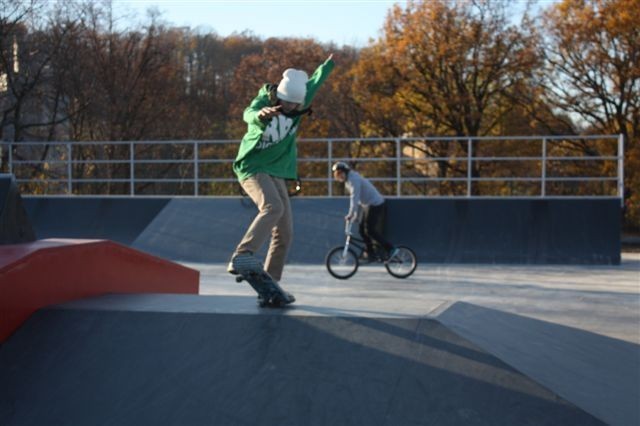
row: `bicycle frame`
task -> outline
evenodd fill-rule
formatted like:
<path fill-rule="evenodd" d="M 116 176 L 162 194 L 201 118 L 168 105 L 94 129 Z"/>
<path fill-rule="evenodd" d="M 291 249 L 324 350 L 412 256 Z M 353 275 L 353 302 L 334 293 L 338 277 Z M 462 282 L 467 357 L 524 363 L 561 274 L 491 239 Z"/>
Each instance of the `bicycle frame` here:
<path fill-rule="evenodd" d="M 360 252 L 356 253 L 358 257 L 361 256 L 365 249 L 364 240 L 356 237 L 352 232 L 352 228 L 355 221 L 346 221 L 345 226 L 345 233 L 346 237 L 345 246 L 343 252 L 343 257 L 346 257 L 349 249 L 351 245 L 355 246 Z"/>

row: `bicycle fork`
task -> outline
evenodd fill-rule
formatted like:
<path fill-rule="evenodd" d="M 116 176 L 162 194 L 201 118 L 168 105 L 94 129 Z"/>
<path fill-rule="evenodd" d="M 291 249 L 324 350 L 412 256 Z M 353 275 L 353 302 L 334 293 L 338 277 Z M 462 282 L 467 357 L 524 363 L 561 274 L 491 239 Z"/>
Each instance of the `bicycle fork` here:
<path fill-rule="evenodd" d="M 351 222 L 347 222 L 345 226 L 345 230 L 346 238 L 345 245 L 343 250 L 342 257 L 344 259 L 347 257 L 350 244 L 351 236 Z"/>
<path fill-rule="evenodd" d="M 343 259 L 347 257 L 348 251 L 349 249 L 351 236 L 349 234 L 346 239 L 345 245 L 342 255 Z"/>

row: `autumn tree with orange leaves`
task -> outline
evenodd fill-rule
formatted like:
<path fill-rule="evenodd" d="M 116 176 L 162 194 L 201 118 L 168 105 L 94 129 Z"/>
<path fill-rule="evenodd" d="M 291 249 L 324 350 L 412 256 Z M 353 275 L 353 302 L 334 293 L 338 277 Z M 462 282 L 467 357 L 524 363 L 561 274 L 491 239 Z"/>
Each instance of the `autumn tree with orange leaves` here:
<path fill-rule="evenodd" d="M 548 8 L 544 16 L 545 28 L 550 40 L 545 50 L 549 68 L 545 81 L 549 101 L 558 108 L 578 117 L 582 130 L 593 133 L 622 134 L 626 143 L 624 156 L 626 173 L 625 180 L 627 226 L 640 228 L 640 29 L 640 3 L 636 0 L 564 0 Z M 597 154 L 608 148 L 608 153 L 617 153 L 615 147 L 596 146 L 589 148 L 598 150 Z"/>
<path fill-rule="evenodd" d="M 365 55 L 360 65 L 364 84 L 371 84 L 366 92 L 371 92 L 374 100 L 376 96 L 391 97 L 396 108 L 403 111 L 403 130 L 417 134 L 445 134 L 461 136 L 489 135 L 508 111 L 500 105 L 512 103 L 511 99 L 526 86 L 531 75 L 541 63 L 537 51 L 537 38 L 532 26 L 525 19 L 520 28 L 510 24 L 504 2 L 469 2 L 453 3 L 442 0 L 428 2 L 408 2 L 405 9 L 397 5 L 391 10 L 384 28 L 384 37 L 369 55 Z M 371 77 L 365 77 L 367 71 L 371 71 Z"/>
<path fill-rule="evenodd" d="M 450 2 L 443 0 L 425 2 L 408 2 L 405 7 L 397 5 L 391 10 L 384 27 L 384 35 L 376 44 L 362 52 L 362 57 L 357 66 L 358 84 L 354 95 L 366 111 L 364 129 L 367 135 L 394 136 L 408 135 L 423 136 L 429 135 L 478 136 L 496 134 L 521 98 L 521 93 L 529 91 L 534 74 L 542 64 L 538 49 L 538 37 L 532 23 L 525 17 L 518 27 L 510 23 L 505 2 Z M 456 154 L 450 143 L 436 143 L 415 146 L 428 157 L 444 157 Z M 448 161 L 439 161 L 438 177 L 467 172 Z M 457 146 L 458 155 L 466 156 L 467 146 L 464 141 Z M 474 161 L 472 175 L 479 176 L 482 166 Z"/>

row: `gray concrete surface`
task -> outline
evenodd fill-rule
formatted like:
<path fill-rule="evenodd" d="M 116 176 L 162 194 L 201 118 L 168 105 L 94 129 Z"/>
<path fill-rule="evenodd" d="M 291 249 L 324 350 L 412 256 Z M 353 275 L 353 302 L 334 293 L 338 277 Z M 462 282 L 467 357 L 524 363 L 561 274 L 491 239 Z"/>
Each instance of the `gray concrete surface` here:
<path fill-rule="evenodd" d="M 246 199 L 156 199 L 152 200 L 27 200 L 27 209 L 38 228 L 65 237 L 97 234 L 170 259 L 178 259 L 201 271 L 200 296 L 158 295 L 110 295 L 40 310 L 0 350 L 0 424 L 87 423 L 140 424 L 407 424 L 585 424 L 640 425 L 640 254 L 623 254 L 620 266 L 467 264 L 435 263 L 430 255 L 411 278 L 401 281 L 388 275 L 382 265 L 364 266 L 348 281 L 333 279 L 320 263 L 329 248 L 342 242 L 342 219 L 347 199 L 297 199 L 296 241 L 281 285 L 297 296 L 297 304 L 285 311 L 259 309 L 249 285 L 236 283 L 220 262 L 225 261 L 256 210 Z M 617 213 L 600 228 L 578 215 L 582 208 L 572 204 L 569 223 L 543 220 L 552 205 L 535 202 L 529 215 L 510 215 L 487 200 L 489 221 L 472 213 L 463 200 L 442 210 L 424 206 L 427 213 L 453 220 L 454 228 L 435 228 L 420 212 L 422 230 L 417 233 L 412 209 L 400 208 L 401 216 L 388 228 L 393 234 L 441 244 L 420 245 L 448 262 L 492 261 L 537 263 L 552 250 L 562 262 L 582 263 L 570 253 L 584 253 L 597 263 L 617 263 L 619 248 Z M 503 225 L 506 219 L 527 234 L 519 241 Z M 588 216 L 598 224 L 610 214 Z M 63 212 L 67 209 L 75 215 L 70 220 Z"/>
<path fill-rule="evenodd" d="M 369 311 L 375 315 L 402 316 L 427 314 L 442 303 L 460 301 L 583 330 L 640 345 L 640 253 L 624 253 L 621 266 L 581 265 L 470 265 L 420 264 L 414 275 L 404 280 L 392 278 L 381 265 L 362 266 L 350 280 L 338 280 L 330 276 L 323 265 L 286 265 L 281 285 L 296 295 L 299 306 L 328 309 L 345 314 L 352 312 L 357 315 L 364 315 Z M 204 264 L 187 262 L 183 264 L 201 271 L 200 293 L 207 295 L 252 295 L 252 289 L 244 284 L 238 284 L 225 272 L 226 264 Z"/>
<path fill-rule="evenodd" d="M 436 317 L 440 322 L 459 335 L 468 339 L 531 378 L 599 418 L 606 419 L 607 423 L 615 425 L 640 424 L 640 347 L 636 344 L 573 328 L 462 302 L 456 302 L 441 311 Z"/>
<path fill-rule="evenodd" d="M 620 260 L 620 222 L 619 203 L 613 199 L 600 200 L 592 199 L 388 199 L 386 235 L 393 244 L 410 246 L 425 263 L 597 264 L 617 264 Z M 200 262 L 222 262 L 228 259 L 256 214 L 256 208 L 248 198 L 230 197 L 201 198 L 177 197 L 172 199 L 133 242 L 134 248 L 174 260 Z M 301 197 L 292 199 L 294 223 L 294 239 L 288 261 L 298 264 L 321 264 L 329 248 L 344 244 L 344 216 L 348 208 L 348 199 L 344 197 Z"/>
<path fill-rule="evenodd" d="M 624 253 L 620 266 L 524 266 L 502 265 L 421 265 L 413 276 L 405 280 L 394 279 L 380 266 L 363 266 L 353 278 L 343 281 L 332 278 L 322 266 L 292 265 L 287 267 L 281 284 L 297 296 L 296 312 L 311 315 L 338 315 L 362 317 L 416 317 L 428 315 L 564 398 L 607 423 L 615 425 L 640 424 L 640 269 L 640 253 Z M 201 271 L 201 295 L 253 296 L 253 292 L 248 286 L 236 283 L 230 276 L 225 276 L 224 265 L 188 264 Z"/>
<path fill-rule="evenodd" d="M 155 217 L 133 243 L 133 247 L 168 259 L 209 263 L 227 261 L 257 213 L 257 209 L 249 198 L 231 197 L 199 198 L 176 197 Z M 294 245 L 299 248 L 289 254 L 289 260 L 295 263 L 321 263 L 328 249 L 344 241 L 344 215 L 348 207 L 348 199 L 306 198 L 291 199 L 294 212 Z M 266 253 L 266 245 L 262 249 L 261 254 Z"/>
<path fill-rule="evenodd" d="M 31 222 L 39 239 L 58 238 L 109 239 L 129 246 L 170 201 L 170 197 L 82 196 L 24 196 L 24 203 Z"/>
<path fill-rule="evenodd" d="M 585 424 L 638 425 L 640 392 L 640 254 L 624 254 L 620 266 L 421 265 L 413 276 L 405 280 L 394 279 L 381 265 L 363 266 L 353 278 L 342 282 L 331 277 L 321 265 L 289 265 L 281 284 L 297 296 L 297 304 L 285 311 L 258 309 L 252 289 L 226 273 L 224 264 L 184 264 L 201 271 L 200 296 L 152 295 L 128 296 L 112 295 L 39 311 L 0 350 L 0 424 L 42 424 L 44 420 L 69 424 L 84 424 L 98 418 L 107 422 L 125 424 L 189 422 L 193 424 L 256 424 L 260 412 L 264 424 L 363 424 L 454 424 Z M 265 395 L 279 394 L 285 399 L 265 402 Z"/>
<path fill-rule="evenodd" d="M 387 238 L 394 244 L 411 246 L 423 262 L 436 263 L 589 264 L 617 264 L 620 260 L 620 219 L 619 202 L 614 199 L 540 199 L 536 197 L 512 199 L 507 198 L 457 199 L 391 198 L 387 200 Z M 168 259 L 206 263 L 226 261 L 255 216 L 256 208 L 247 197 L 104 197 L 28 196 L 24 198 L 26 210 L 38 238 L 71 238 L 110 239 Z M 314 264 L 321 263 L 328 249 L 344 242 L 344 216 L 348 208 L 348 199 L 344 197 L 294 197 L 291 202 L 294 213 L 294 249 L 289 256 L 291 263 Z"/>
<path fill-rule="evenodd" d="M 209 425 L 471 425 L 598 425 L 603 423 L 450 330 L 435 319 L 423 317 L 395 318 L 304 314 L 304 309 L 270 310 L 252 314 L 222 312 L 230 306 L 256 305 L 252 296 L 115 295 L 39 310 L 0 350 L 0 425 L 28 424 Z"/>

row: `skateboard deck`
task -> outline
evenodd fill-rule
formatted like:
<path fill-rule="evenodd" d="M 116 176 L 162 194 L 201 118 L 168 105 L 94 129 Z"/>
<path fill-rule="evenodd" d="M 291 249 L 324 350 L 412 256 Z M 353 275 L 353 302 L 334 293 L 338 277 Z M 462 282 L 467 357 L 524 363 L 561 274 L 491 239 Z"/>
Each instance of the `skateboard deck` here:
<path fill-rule="evenodd" d="M 295 298 L 290 294 L 284 291 L 272 278 L 268 273 L 261 269 L 239 269 L 235 280 L 239 282 L 246 280 L 258 294 L 258 304 L 262 307 L 283 307 L 294 302 Z"/>

